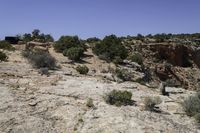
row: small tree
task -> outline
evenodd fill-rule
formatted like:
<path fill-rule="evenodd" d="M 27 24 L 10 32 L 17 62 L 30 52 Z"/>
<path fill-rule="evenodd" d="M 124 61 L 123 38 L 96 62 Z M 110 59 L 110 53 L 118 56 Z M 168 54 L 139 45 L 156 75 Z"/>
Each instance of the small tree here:
<path fill-rule="evenodd" d="M 35 29 L 32 31 L 32 35 L 33 39 L 34 39 L 38 38 L 40 34 L 40 30 L 39 29 Z"/>
<path fill-rule="evenodd" d="M 61 36 L 59 40 L 54 44 L 54 48 L 57 52 L 61 52 L 61 54 L 64 50 L 74 47 L 80 47 L 84 48 L 84 46 L 81 41 L 78 37 L 79 36 Z"/>
<path fill-rule="evenodd" d="M 31 35 L 32 34 L 26 33 L 25 33 L 22 38 L 23 41 L 26 42 L 32 41 L 33 39 Z"/>
<path fill-rule="evenodd" d="M 46 35 L 45 36 L 45 41 L 48 42 L 54 42 L 54 38 L 49 34 L 48 34 Z"/>
<path fill-rule="evenodd" d="M 93 48 L 93 52 L 99 56 L 100 56 L 104 57 L 101 59 L 104 59 L 108 61 L 113 61 L 116 57 L 120 57 L 121 59 L 125 59 L 127 57 L 127 53 L 128 53 L 126 49 L 122 44 L 121 39 L 117 37 L 114 35 L 109 35 L 111 36 L 106 36 L 100 43 L 96 43 L 95 47 Z"/>

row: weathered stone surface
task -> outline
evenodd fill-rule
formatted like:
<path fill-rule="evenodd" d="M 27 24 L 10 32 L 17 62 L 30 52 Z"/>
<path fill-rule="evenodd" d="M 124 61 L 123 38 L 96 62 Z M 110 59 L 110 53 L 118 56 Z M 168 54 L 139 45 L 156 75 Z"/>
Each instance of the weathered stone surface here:
<path fill-rule="evenodd" d="M 0 132 L 23 133 L 81 133 L 114 133 L 118 132 L 131 133 L 135 132 L 140 133 L 148 132 L 149 133 L 166 132 L 171 133 L 175 133 L 179 132 L 184 133 L 192 132 L 196 133 L 200 132 L 196 126 L 194 120 L 184 114 L 177 114 L 183 111 L 179 103 L 185 98 L 192 94 L 193 92 L 186 90 L 181 93 L 176 94 L 171 91 L 173 94 L 169 97 L 160 95 L 158 89 L 151 89 L 134 82 L 126 82 L 120 83 L 114 82 L 106 83 L 97 76 L 73 76 L 74 70 L 72 66 L 68 64 L 64 65 L 62 63 L 62 68 L 58 70 L 52 71 L 49 77 L 40 75 L 37 70 L 33 69 L 25 59 L 23 59 L 19 51 L 15 51 L 9 54 L 9 61 L 0 63 Z M 114 89 L 119 90 L 126 90 L 132 92 L 132 100 L 136 101 L 137 106 L 126 106 L 118 107 L 109 105 L 105 103 L 103 96 Z M 163 101 L 160 107 L 165 113 L 161 114 L 147 111 L 141 111 L 141 108 L 144 98 L 148 96 L 159 96 Z M 86 103 L 88 98 L 92 98 L 95 108 L 87 108 Z M 56 56 L 58 62 L 63 61 L 64 57 L 50 50 L 51 54 Z M 65 74 L 72 71 L 72 75 Z"/>
<path fill-rule="evenodd" d="M 188 67 L 192 66 L 192 62 L 190 61 L 194 61 L 198 66 L 200 66 L 200 62 L 196 59 L 200 56 L 199 54 L 199 50 L 196 47 L 184 45 L 169 44 L 165 43 L 166 44 L 154 44 L 142 45 L 143 48 L 147 48 L 157 53 L 156 57 L 160 59 L 164 59 L 166 60 L 170 63 L 176 66 L 187 67 Z"/>

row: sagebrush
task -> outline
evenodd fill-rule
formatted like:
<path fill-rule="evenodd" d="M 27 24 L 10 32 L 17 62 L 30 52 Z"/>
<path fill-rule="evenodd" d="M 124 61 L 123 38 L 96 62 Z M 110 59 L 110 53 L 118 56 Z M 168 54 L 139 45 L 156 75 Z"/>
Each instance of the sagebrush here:
<path fill-rule="evenodd" d="M 26 50 L 28 51 L 25 51 L 21 54 L 25 57 L 31 62 L 31 64 L 37 68 L 42 68 L 55 69 L 56 65 L 56 61 L 54 57 L 51 56 L 48 52 L 36 51 L 32 51 Z"/>
<path fill-rule="evenodd" d="M 8 42 L 6 41 L 0 41 L 0 49 L 1 49 L 12 51 L 16 49 Z"/>
<path fill-rule="evenodd" d="M 106 102 L 107 103 L 113 105 L 120 106 L 125 105 L 123 106 L 129 105 L 133 105 L 133 101 L 131 100 L 132 96 L 132 93 L 128 91 L 120 91 L 114 90 L 109 93 L 107 94 L 106 95 L 104 98 Z"/>
<path fill-rule="evenodd" d="M 145 110 L 152 111 L 157 111 L 155 107 L 156 107 L 156 105 L 160 104 L 162 102 L 160 98 L 161 97 L 146 97 L 144 100 Z"/>
<path fill-rule="evenodd" d="M 89 72 L 89 68 L 85 65 L 78 65 L 76 68 L 77 71 L 81 74 L 87 74 Z"/>
<path fill-rule="evenodd" d="M 0 51 L 0 61 L 5 61 L 9 58 L 8 57 L 5 53 Z"/>

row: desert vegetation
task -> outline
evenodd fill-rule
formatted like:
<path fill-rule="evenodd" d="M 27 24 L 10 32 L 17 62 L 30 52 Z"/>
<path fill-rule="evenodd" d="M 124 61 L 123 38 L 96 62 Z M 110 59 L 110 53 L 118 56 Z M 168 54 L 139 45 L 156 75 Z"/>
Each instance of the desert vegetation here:
<path fill-rule="evenodd" d="M 84 49 L 81 47 L 72 47 L 68 49 L 66 49 L 63 51 L 63 55 L 68 57 L 70 59 L 74 61 L 78 61 L 82 58 L 80 57 L 83 57 L 84 53 Z"/>
<path fill-rule="evenodd" d="M 128 70 L 124 69 L 117 68 L 114 73 L 116 76 L 124 81 L 131 81 L 132 80 L 132 76 Z"/>
<path fill-rule="evenodd" d="M 6 54 L 4 52 L 0 51 L 0 61 L 6 61 L 8 58 Z"/>
<path fill-rule="evenodd" d="M 133 105 L 134 101 L 133 103 L 132 97 L 132 93 L 128 91 L 120 91 L 114 90 L 105 95 L 104 100 L 105 98 L 106 103 L 107 103 L 111 105 L 121 106 L 124 105 L 124 106 L 129 105 Z"/>
<path fill-rule="evenodd" d="M 146 36 L 139 34 L 134 37 L 118 37 L 114 35 L 107 36 L 103 39 L 91 38 L 83 40 L 77 36 L 61 36 L 58 41 L 51 43 L 46 43 L 47 40 L 41 38 L 42 35 L 39 30 L 35 30 L 31 33 L 27 34 L 23 44 L 10 46 L 7 42 L 0 46 L 1 51 L 0 54 L 0 73 L 1 77 L 0 82 L 2 93 L 1 99 L 7 104 L 0 104 L 3 108 L 8 105 L 11 112 L 4 108 L 1 112 L 5 113 L 6 118 L 9 117 L 8 124 L 2 119 L 0 122 L 0 126 L 5 127 L 16 128 L 21 125 L 20 121 L 27 121 L 31 126 L 33 121 L 29 122 L 30 112 L 37 116 L 37 119 L 33 118 L 34 122 L 39 125 L 39 130 L 41 124 L 47 124 L 43 126 L 48 130 L 49 122 L 53 130 L 57 126 L 65 131 L 67 128 L 71 131 L 88 131 L 92 132 L 103 128 L 98 126 L 101 123 L 105 124 L 106 128 L 112 124 L 112 128 L 124 132 L 120 129 L 143 129 L 144 127 L 154 132 L 165 130 L 169 130 L 169 132 L 196 131 L 196 127 L 193 121 L 193 117 L 200 124 L 199 94 L 188 97 L 199 85 L 198 48 L 195 36 L 188 39 L 193 42 L 192 46 L 185 44 L 180 45 L 180 41 L 188 41 L 183 38 L 177 40 L 173 38 L 173 34 L 168 37 L 163 37 L 166 35 L 150 35 Z M 192 65 L 185 67 L 184 62 L 188 59 Z M 26 117 L 22 118 L 17 115 L 22 112 Z M 11 47 L 15 47 L 16 51 L 11 51 Z M 16 120 L 20 124 L 12 125 Z M 0 129 L 0 131 L 7 131 L 7 129 Z M 10 56 L 8 61 L 7 58 L 6 54 Z M 27 60 L 31 65 L 27 66 Z M 12 101 L 13 97 L 18 100 Z M 18 118 L 13 120 L 12 116 Z M 28 59 L 24 61 L 23 57 Z M 179 104 L 184 100 L 183 104 Z M 13 101 L 16 106 L 13 106 Z"/>
<path fill-rule="evenodd" d="M 12 51 L 16 49 L 8 42 L 3 40 L 4 41 L 0 41 L 0 49 Z"/>
<path fill-rule="evenodd" d="M 79 36 L 61 36 L 59 40 L 54 44 L 54 47 L 55 51 L 62 53 L 63 53 L 63 55 L 68 57 L 70 59 L 76 61 L 80 60 L 81 57 L 83 57 L 84 52 L 86 48 L 82 41 L 77 37 Z"/>
<path fill-rule="evenodd" d="M 160 98 L 158 97 L 147 97 L 144 99 L 145 109 L 146 110 L 155 112 L 159 111 L 156 109 L 156 105 L 160 104 L 162 102 Z"/>
<path fill-rule="evenodd" d="M 87 74 L 89 72 L 89 68 L 85 65 L 78 65 L 76 68 L 77 72 L 79 72 L 81 74 Z"/>
<path fill-rule="evenodd" d="M 52 57 L 49 53 L 40 51 L 30 51 L 26 50 L 28 51 L 23 51 L 22 55 L 29 60 L 32 65 L 37 68 L 42 68 L 55 69 L 56 65 L 56 61 L 55 58 Z"/>
<path fill-rule="evenodd" d="M 200 92 L 197 92 L 197 93 L 191 96 L 190 95 L 187 99 L 186 98 L 182 104 L 185 111 L 187 115 L 195 118 L 198 123 L 200 123 Z"/>
<path fill-rule="evenodd" d="M 122 45 L 121 39 L 117 37 L 114 35 L 109 35 L 111 36 L 107 36 L 99 43 L 97 43 L 93 49 L 93 51 L 97 56 L 98 54 L 99 58 L 107 61 L 112 61 L 117 58 L 119 59 L 117 60 L 124 59 L 127 57 L 128 53 L 127 49 Z"/>
<path fill-rule="evenodd" d="M 140 65 L 144 64 L 143 63 L 143 58 L 141 54 L 139 53 L 134 53 L 130 55 L 129 55 L 128 59 L 132 61 L 133 62 L 135 62 L 139 64 Z"/>
<path fill-rule="evenodd" d="M 33 33 L 26 33 L 21 36 L 20 37 L 21 40 L 26 43 L 32 41 L 36 41 L 44 43 L 45 42 L 54 42 L 54 38 L 49 34 L 47 34 L 41 33 L 39 29 L 35 29 L 31 32 Z"/>
<path fill-rule="evenodd" d="M 94 106 L 93 99 L 89 98 L 87 101 L 86 106 L 90 108 L 93 108 Z"/>

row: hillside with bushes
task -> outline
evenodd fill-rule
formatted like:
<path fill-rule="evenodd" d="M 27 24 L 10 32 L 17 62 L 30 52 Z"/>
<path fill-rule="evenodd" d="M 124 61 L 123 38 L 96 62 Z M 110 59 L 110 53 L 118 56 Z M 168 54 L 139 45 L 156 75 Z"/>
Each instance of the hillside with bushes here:
<path fill-rule="evenodd" d="M 134 132 L 141 133 L 146 132 L 150 133 L 161 132 L 178 133 L 199 132 L 200 115 L 199 106 L 200 101 L 199 97 L 200 81 L 200 34 L 167 34 L 145 35 L 139 34 L 135 36 L 119 37 L 115 35 L 108 35 L 101 39 L 94 37 L 86 39 L 82 39 L 77 36 L 62 35 L 57 41 L 49 34 L 40 33 L 40 30 L 35 30 L 31 33 L 27 33 L 22 36 L 19 44 L 12 45 L 3 40 L 0 43 L 0 132 L 37 132 L 52 133 L 56 132 L 85 133 L 110 133 L 121 132 L 130 133 Z"/>

